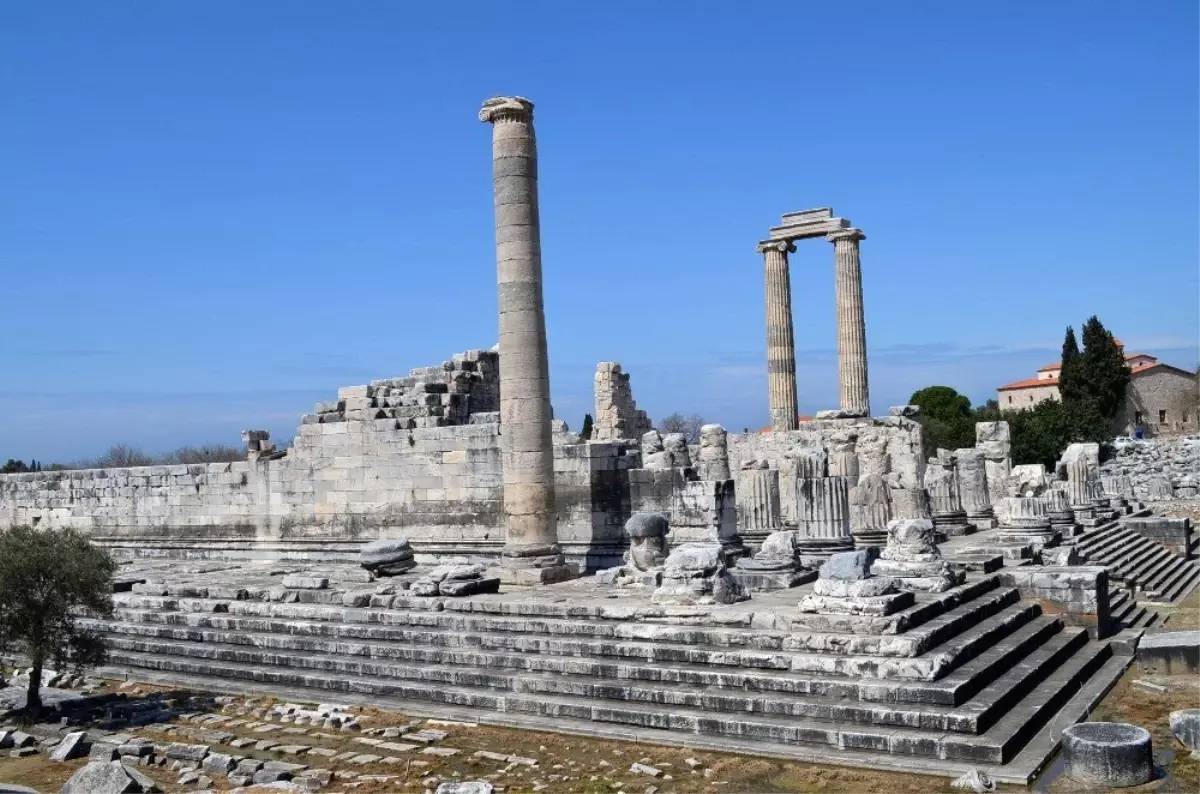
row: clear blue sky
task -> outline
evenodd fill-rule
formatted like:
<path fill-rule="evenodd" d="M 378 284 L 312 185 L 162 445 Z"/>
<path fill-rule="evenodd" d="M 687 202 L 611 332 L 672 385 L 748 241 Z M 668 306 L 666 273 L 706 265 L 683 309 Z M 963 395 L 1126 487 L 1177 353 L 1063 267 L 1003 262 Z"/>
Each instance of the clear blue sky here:
<path fill-rule="evenodd" d="M 635 397 L 653 416 L 696 411 L 733 429 L 766 424 L 764 288 L 755 244 L 783 212 L 828 205 L 861 227 L 872 397 L 877 413 L 933 382 L 953 385 L 979 401 L 1056 357 L 1064 328 L 1095 313 L 1129 345 L 1186 368 L 1197 365 L 1198 349 L 1198 23 L 1196 2 L 911 3 L 637 2 L 598 3 L 216 2 L 5 3 L 0 8 L 0 266 L 5 333 L 0 342 L 0 458 L 75 459 L 126 441 L 156 452 L 187 443 L 237 442 L 240 428 L 263 427 L 290 439 L 301 415 L 341 386 L 394 375 L 497 341 L 489 131 L 475 116 L 484 98 L 521 94 L 537 103 L 546 299 L 555 409 L 576 428 L 589 407 L 595 362 L 619 359 L 632 374 Z M 837 397 L 831 245 L 809 240 L 792 258 L 801 409 L 834 407 Z"/>

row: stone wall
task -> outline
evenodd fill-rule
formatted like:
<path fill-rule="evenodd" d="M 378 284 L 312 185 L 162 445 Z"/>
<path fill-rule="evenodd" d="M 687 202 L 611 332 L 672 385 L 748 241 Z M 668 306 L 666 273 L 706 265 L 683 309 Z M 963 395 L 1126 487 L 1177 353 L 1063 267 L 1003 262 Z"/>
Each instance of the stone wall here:
<path fill-rule="evenodd" d="M 1146 516 L 1144 517 L 1130 517 L 1122 520 L 1122 524 L 1143 536 L 1149 538 L 1166 547 L 1175 553 L 1185 558 L 1192 558 L 1192 526 L 1189 518 L 1182 517 Z"/>
<path fill-rule="evenodd" d="M 0 476 L 0 526 L 18 524 L 82 529 L 124 556 L 352 559 L 361 543 L 382 537 L 407 536 L 421 558 L 459 559 L 497 555 L 504 542 L 500 453 L 493 373 L 470 365 L 496 361 L 494 353 L 467 353 L 438 368 L 415 369 L 409 377 L 341 390 L 339 400 L 322 405 L 302 422 L 292 448 L 282 457 L 251 462 L 50 472 Z M 628 469 L 639 464 L 636 448 L 618 443 L 580 442 L 573 435 L 555 436 L 555 476 L 560 541 L 567 556 L 591 569 L 618 562 L 625 545 L 622 526 L 630 511 Z"/>
<path fill-rule="evenodd" d="M 1168 366 L 1158 366 L 1134 374 L 1127 389 L 1125 405 L 1115 424 L 1118 431 L 1130 436 L 1138 425 L 1135 421 L 1140 413 L 1142 428 L 1147 436 L 1174 436 L 1186 433 L 1194 433 L 1200 430 L 1200 418 L 1197 414 L 1197 393 L 1198 385 L 1195 376 Z"/>
<path fill-rule="evenodd" d="M 1060 616 L 1066 623 L 1086 628 L 1095 639 L 1107 636 L 1111 618 L 1109 600 L 1107 570 L 1101 566 L 1073 566 L 1030 566 L 1005 568 L 1000 575 L 1003 585 L 1017 587 L 1022 597 L 1039 601 L 1045 613 Z"/>
<path fill-rule="evenodd" d="M 1195 498 L 1197 488 L 1200 484 L 1200 438 L 1190 437 L 1139 440 L 1120 440 L 1114 446 L 1114 457 L 1100 465 L 1102 476 L 1125 475 L 1132 481 L 1136 498 L 1142 500 L 1162 500 L 1168 498 Z"/>

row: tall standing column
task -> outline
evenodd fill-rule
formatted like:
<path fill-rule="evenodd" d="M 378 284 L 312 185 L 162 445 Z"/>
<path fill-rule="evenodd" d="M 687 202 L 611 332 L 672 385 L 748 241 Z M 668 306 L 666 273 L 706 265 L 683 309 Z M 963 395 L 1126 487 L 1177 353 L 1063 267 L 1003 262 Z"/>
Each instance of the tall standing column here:
<path fill-rule="evenodd" d="M 769 240 L 758 243 L 757 251 L 764 255 L 765 267 L 769 403 L 772 432 L 795 430 L 798 426 L 796 371 L 788 254 L 796 250 L 793 243 L 786 241 Z"/>
<path fill-rule="evenodd" d="M 520 97 L 496 97 L 485 101 L 478 118 L 493 125 L 493 173 L 498 281 L 501 451 L 505 540 L 501 561 L 509 583 L 529 583 L 553 581 L 569 577 L 573 571 L 563 564 L 557 536 L 548 358 L 543 301 L 537 178 L 537 159 L 532 102 Z"/>
<path fill-rule="evenodd" d="M 865 416 L 870 413 L 866 343 L 866 337 L 859 244 L 865 237 L 860 229 L 846 228 L 828 234 L 827 239 L 834 244 L 838 350 L 841 409 Z"/>

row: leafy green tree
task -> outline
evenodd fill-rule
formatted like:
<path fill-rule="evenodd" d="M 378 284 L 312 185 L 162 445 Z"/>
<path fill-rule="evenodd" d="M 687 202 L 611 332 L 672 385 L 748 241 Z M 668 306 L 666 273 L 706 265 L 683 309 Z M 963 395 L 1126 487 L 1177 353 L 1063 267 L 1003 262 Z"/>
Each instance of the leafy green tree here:
<path fill-rule="evenodd" d="M 1131 372 L 1123 353 L 1112 335 L 1094 314 L 1085 324 L 1082 331 L 1083 351 L 1080 360 L 1081 380 L 1086 398 L 1093 402 L 1096 410 L 1103 419 L 1110 421 L 1117 417 L 1124 405 L 1126 390 L 1130 381 Z"/>
<path fill-rule="evenodd" d="M 0 474 L 24 473 L 30 471 L 29 467 L 22 461 L 14 459 L 9 459 L 0 469 Z"/>
<path fill-rule="evenodd" d="M 59 668 L 70 667 L 77 669 L 104 663 L 107 649 L 102 635 L 80 625 L 78 621 L 81 616 L 112 617 L 112 576 L 117 566 L 107 552 L 91 543 L 86 536 L 71 529 L 38 531 L 24 525 L 0 531 L 0 651 L 16 646 L 30 662 L 31 668 L 25 713 L 26 721 L 36 720 L 41 708 L 40 688 L 43 669 L 48 661 Z"/>
<path fill-rule="evenodd" d="M 580 438 L 584 440 L 588 440 L 592 437 L 594 421 L 591 414 L 587 413 L 584 417 L 580 433 Z"/>
<path fill-rule="evenodd" d="M 908 403 L 922 408 L 917 420 L 922 426 L 923 454 L 927 457 L 933 456 L 938 448 L 955 449 L 973 445 L 975 437 L 974 424 L 976 420 L 972 415 L 970 399 L 950 387 L 937 385 L 923 388 L 913 393 Z"/>
<path fill-rule="evenodd" d="M 921 415 L 948 422 L 952 422 L 969 416 L 971 412 L 971 403 L 969 398 L 950 387 L 937 385 L 923 388 L 913 393 L 908 403 L 921 407 Z"/>
<path fill-rule="evenodd" d="M 1068 326 L 1062 348 L 1061 367 L 1059 377 L 1059 390 L 1062 401 L 1068 404 L 1077 403 L 1084 399 L 1086 389 L 1083 380 L 1083 374 L 1081 355 L 1073 327 Z"/>

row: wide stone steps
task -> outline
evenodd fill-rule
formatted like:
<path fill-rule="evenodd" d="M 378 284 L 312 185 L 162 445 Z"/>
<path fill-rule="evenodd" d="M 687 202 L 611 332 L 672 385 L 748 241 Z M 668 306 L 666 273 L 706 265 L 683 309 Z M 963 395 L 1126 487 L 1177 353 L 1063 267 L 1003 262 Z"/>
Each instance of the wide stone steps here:
<path fill-rule="evenodd" d="M 932 680 L 979 653 L 1039 614 L 1037 605 L 1019 603 L 1007 587 L 980 600 L 975 610 L 947 620 L 961 629 L 944 640 L 953 639 L 952 647 L 936 648 L 919 656 L 883 656 L 755 651 L 665 643 L 652 640 L 599 640 L 499 633 L 413 632 L 407 629 L 367 624 L 285 623 L 264 631 L 261 622 L 222 614 L 178 616 L 198 625 L 159 624 L 156 619 L 173 617 L 169 613 L 132 615 L 123 609 L 117 616 L 121 621 L 101 626 L 117 635 L 248 646 L 279 651 L 365 656 L 429 664 L 483 665 L 492 668 L 525 668 L 530 655 L 668 664 L 681 663 L 730 667 L 745 667 L 865 678 Z"/>
<path fill-rule="evenodd" d="M 954 606 L 900 635 L 862 635 L 820 632 L 753 631 L 618 621 L 594 621 L 490 617 L 425 611 L 343 609 L 331 607 L 321 610 L 261 602 L 189 602 L 153 598 L 150 609 L 121 606 L 130 603 L 146 606 L 146 599 L 117 599 L 116 617 L 124 622 L 165 624 L 250 632 L 274 632 L 354 639 L 389 639 L 419 644 L 455 645 L 506 642 L 496 636 L 541 636 L 563 640 L 650 641 L 660 644 L 684 644 L 693 648 L 712 648 L 726 654 L 731 648 L 765 651 L 798 651 L 914 656 L 942 642 L 989 615 L 1018 601 L 1018 592 L 1012 588 L 990 589 L 980 589 L 981 596 Z"/>
<path fill-rule="evenodd" d="M 1117 523 L 1085 534 L 1076 540 L 1076 549 L 1092 563 L 1104 565 L 1114 580 L 1134 585 L 1149 599 L 1163 603 L 1176 603 L 1200 583 L 1200 566 L 1134 530 Z"/>
<path fill-rule="evenodd" d="M 419 661 L 403 665 L 390 659 L 385 661 L 387 676 L 453 685 L 505 686 L 503 676 L 509 671 L 584 676 L 597 680 L 625 680 L 725 688 L 764 693 L 785 693 L 874 702 L 901 702 L 960 705 L 1062 628 L 1060 621 L 1040 615 L 997 642 L 984 653 L 959 666 L 948 675 L 934 681 L 878 681 L 870 679 L 830 676 L 814 676 L 779 670 L 765 671 L 681 663 L 668 665 L 541 654 L 497 655 L 482 657 L 459 657 L 459 661 L 485 665 L 486 674 L 479 674 L 479 666 L 459 666 L 445 659 L 430 667 Z M 204 658 L 222 658 L 236 661 L 248 659 L 260 649 L 244 644 L 174 640 L 139 630 L 127 634 L 127 624 L 116 623 L 109 627 L 112 645 L 136 652 L 161 651 Z M 294 653 L 276 654 L 267 649 L 269 663 L 302 664 Z"/>
<path fill-rule="evenodd" d="M 992 682 L 998 693 L 992 714 L 998 716 L 981 734 L 953 733 L 892 725 L 842 724 L 836 720 L 714 710 L 708 707 L 666 703 L 643 704 L 617 700 L 535 693 L 533 697 L 499 691 L 482 691 L 392 680 L 375 672 L 351 673 L 353 662 L 326 656 L 327 661 L 347 663 L 337 675 L 262 662 L 233 662 L 113 650 L 112 662 L 122 666 L 195 677 L 260 682 L 324 692 L 347 692 L 372 696 L 383 702 L 393 700 L 423 702 L 453 709 L 484 709 L 552 718 L 566 729 L 569 723 L 587 723 L 593 732 L 598 724 L 608 725 L 616 737 L 631 728 L 645 728 L 693 734 L 748 738 L 776 744 L 803 744 L 997 764 L 1005 763 L 1113 655 L 1109 644 L 1084 642 L 1076 648 L 1067 632 L 1060 632 L 1065 639 L 1044 649 L 1043 663 L 1031 658 L 1028 670 L 1013 670 L 1006 680 Z M 1017 702 L 999 717 L 1005 695 L 1021 678 L 1032 678 L 1026 692 L 1008 696 Z M 1051 670 L 1039 682 L 1035 678 L 1039 669 Z"/>
<path fill-rule="evenodd" d="M 1110 600 L 1110 613 L 1112 626 L 1114 631 L 1125 629 L 1143 629 L 1148 628 L 1155 624 L 1159 617 L 1159 613 L 1138 603 L 1128 591 L 1121 590 L 1113 594 Z"/>
<path fill-rule="evenodd" d="M 809 687 L 799 693 L 679 682 L 669 677 L 645 680 L 610 669 L 615 675 L 573 674 L 556 671 L 491 671 L 481 676 L 470 669 L 458 674 L 439 668 L 435 674 L 427 668 L 368 662 L 359 664 L 357 658 L 331 654 L 290 655 L 226 644 L 152 641 L 121 635 L 111 637 L 112 648 L 133 653 L 155 652 L 216 661 L 322 670 L 339 674 L 379 675 L 393 679 L 469 687 L 483 686 L 490 690 L 688 706 L 724 712 L 749 712 L 924 728 L 934 730 L 978 732 L 1033 685 L 1086 643 L 1086 632 L 1076 629 L 1063 631 L 1060 620 L 1042 617 L 1021 632 L 1021 663 L 1008 662 L 1007 670 L 976 681 L 981 694 L 965 706 L 938 705 L 923 698 L 914 705 L 892 705 L 828 697 L 821 687 Z"/>

